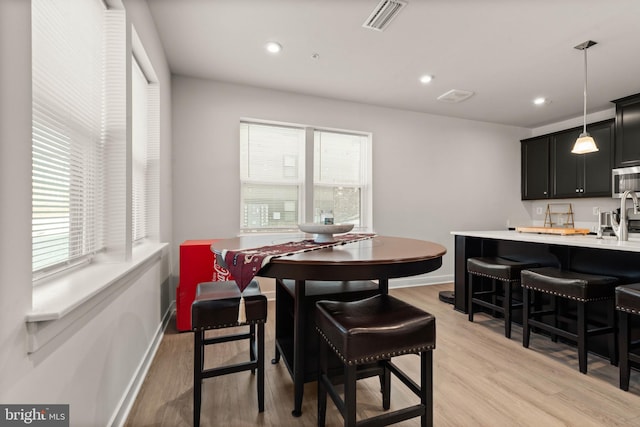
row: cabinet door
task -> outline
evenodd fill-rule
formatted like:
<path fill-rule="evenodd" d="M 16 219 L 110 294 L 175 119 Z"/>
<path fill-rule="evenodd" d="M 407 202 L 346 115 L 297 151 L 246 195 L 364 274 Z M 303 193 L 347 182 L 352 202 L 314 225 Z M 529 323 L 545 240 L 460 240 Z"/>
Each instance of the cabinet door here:
<path fill-rule="evenodd" d="M 549 136 L 521 140 L 521 160 L 522 164 L 521 173 L 521 196 L 522 200 L 544 199 L 549 197 Z"/>
<path fill-rule="evenodd" d="M 583 191 L 581 195 L 592 197 L 607 196 L 611 197 L 612 191 L 611 171 L 613 163 L 614 121 L 609 119 L 609 121 L 597 123 L 591 126 L 587 126 L 587 130 L 595 140 L 599 150 L 598 152 L 581 155 L 584 159 L 584 177 L 582 187 Z"/>
<path fill-rule="evenodd" d="M 616 105 L 615 154 L 615 166 L 620 167 L 635 166 L 640 165 L 640 94 L 639 94 L 613 101 Z"/>
<path fill-rule="evenodd" d="M 577 197 L 581 195 L 584 169 L 583 155 L 578 155 L 571 153 L 574 144 L 580 133 L 580 129 L 573 129 L 555 134 L 552 138 L 551 149 L 551 156 L 552 198 L 566 198 Z"/>

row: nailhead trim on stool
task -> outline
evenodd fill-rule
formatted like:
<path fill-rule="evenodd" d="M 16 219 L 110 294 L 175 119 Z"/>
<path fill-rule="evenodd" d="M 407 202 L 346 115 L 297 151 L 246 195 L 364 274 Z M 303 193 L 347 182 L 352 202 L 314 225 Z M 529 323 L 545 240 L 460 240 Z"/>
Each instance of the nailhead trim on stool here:
<path fill-rule="evenodd" d="M 379 295 L 362 300 L 352 302 L 320 301 L 316 303 L 316 324 L 321 343 L 320 348 L 318 390 L 318 426 L 325 426 L 327 392 L 344 418 L 344 426 L 356 426 L 356 384 L 359 368 L 376 362 L 382 369 L 381 380 L 383 399 L 383 409 L 388 409 L 390 405 L 390 373 L 392 373 L 420 398 L 420 404 L 389 412 L 358 422 L 371 426 L 383 426 L 420 416 L 422 426 L 433 426 L 433 400 L 432 351 L 435 347 L 435 317 L 411 305 L 388 295 Z M 416 383 L 390 361 L 392 357 L 411 353 L 420 354 L 421 384 Z M 344 379 L 344 398 L 340 397 L 329 377 L 328 368 L 329 348 L 343 361 Z"/>
<path fill-rule="evenodd" d="M 640 347 L 640 341 L 632 342 L 630 322 L 630 315 L 640 315 L 640 283 L 617 286 L 615 291 L 616 299 L 616 307 L 619 317 L 619 352 L 620 356 L 619 371 L 619 388 L 628 392 L 631 370 L 631 366 L 630 362 L 640 363 L 640 354 L 630 352 Z"/>
<path fill-rule="evenodd" d="M 264 412 L 264 327 L 267 317 L 267 301 L 265 296 L 261 294 L 258 282 L 253 280 L 244 291 L 246 314 L 246 322 L 238 322 L 241 295 L 236 283 L 232 281 L 224 282 L 207 282 L 201 283 L 197 286 L 195 299 L 191 305 L 192 327 L 194 334 L 194 385 L 193 422 L 194 426 L 200 426 L 201 398 L 202 380 L 208 378 L 249 370 L 254 374 L 257 369 L 257 391 L 259 412 Z M 249 339 L 249 361 L 214 368 L 204 369 L 204 352 L 205 346 L 244 339 Z M 220 329 L 239 326 L 249 326 L 249 332 L 205 338 L 205 330 Z"/>
<path fill-rule="evenodd" d="M 529 262 L 523 262 L 515 261 L 500 257 L 476 257 L 467 259 L 468 285 L 468 292 L 467 296 L 468 308 L 468 318 L 472 323 L 474 319 L 474 304 L 488 308 L 503 315 L 505 323 L 505 337 L 510 338 L 511 336 L 512 310 L 522 305 L 520 304 L 514 304 L 512 296 L 512 285 L 520 283 L 520 274 L 523 269 L 536 267 L 540 264 Z M 480 291 L 474 290 L 474 276 L 489 278 L 493 281 L 493 287 L 491 291 Z M 501 305 L 485 300 L 480 296 L 491 296 L 495 298 L 498 294 L 503 300 Z M 496 282 L 500 282 L 503 287 L 503 291 L 501 295 L 496 291 Z"/>
<path fill-rule="evenodd" d="M 618 355 L 615 312 L 613 302 L 614 292 L 618 279 L 614 277 L 589 274 L 557 269 L 553 267 L 542 267 L 523 270 L 521 274 L 521 284 L 523 288 L 523 346 L 528 349 L 530 339 L 531 327 L 535 327 L 550 333 L 554 341 L 557 335 L 577 343 L 579 360 L 579 369 L 581 373 L 587 373 L 587 341 L 590 336 L 605 334 L 610 334 L 609 347 L 611 364 L 618 364 Z M 577 313 L 577 332 L 573 333 L 565 329 L 560 329 L 557 325 L 558 314 L 554 298 L 552 310 L 543 310 L 531 311 L 531 305 L 530 300 L 531 292 L 538 292 L 570 300 L 576 301 Z M 587 303 L 604 300 L 610 300 L 609 311 L 609 321 L 607 325 L 588 328 Z M 542 321 L 542 317 L 553 313 L 554 319 L 553 325 Z"/>

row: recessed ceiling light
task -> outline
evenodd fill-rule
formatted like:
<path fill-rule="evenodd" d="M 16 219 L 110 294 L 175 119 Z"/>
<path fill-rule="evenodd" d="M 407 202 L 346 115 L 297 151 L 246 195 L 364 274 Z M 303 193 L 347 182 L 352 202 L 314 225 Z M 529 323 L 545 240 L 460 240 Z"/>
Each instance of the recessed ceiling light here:
<path fill-rule="evenodd" d="M 267 51 L 271 53 L 278 53 L 282 50 L 282 46 L 279 43 L 275 42 L 268 42 L 265 47 L 266 47 Z"/>
<path fill-rule="evenodd" d="M 420 77 L 420 82 L 423 84 L 427 84 L 433 80 L 433 76 L 429 75 L 424 75 Z"/>
<path fill-rule="evenodd" d="M 536 105 L 542 105 L 547 103 L 547 102 L 546 98 L 542 97 L 539 97 L 535 99 L 534 98 L 533 103 Z"/>

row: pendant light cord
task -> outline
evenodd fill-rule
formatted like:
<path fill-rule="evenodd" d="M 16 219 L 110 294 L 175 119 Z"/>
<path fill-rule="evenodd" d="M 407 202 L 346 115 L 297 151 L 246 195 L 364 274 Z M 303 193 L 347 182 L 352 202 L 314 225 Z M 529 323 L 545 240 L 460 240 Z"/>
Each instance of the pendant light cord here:
<path fill-rule="evenodd" d="M 583 118 L 583 133 L 586 133 L 586 123 L 587 101 L 587 47 L 586 47 L 582 50 L 584 50 L 584 97 Z"/>

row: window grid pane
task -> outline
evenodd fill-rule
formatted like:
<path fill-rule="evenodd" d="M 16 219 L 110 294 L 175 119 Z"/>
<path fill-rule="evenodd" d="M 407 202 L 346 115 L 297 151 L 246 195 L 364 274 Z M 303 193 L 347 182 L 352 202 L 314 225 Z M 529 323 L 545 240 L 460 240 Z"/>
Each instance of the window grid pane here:
<path fill-rule="evenodd" d="M 368 137 L 360 135 L 315 130 L 314 135 L 314 189 L 313 204 L 314 222 L 320 222 L 324 212 L 332 212 L 335 223 L 352 223 L 356 229 L 363 226 L 362 216 L 363 188 L 366 182 L 363 159 L 366 158 L 366 145 Z"/>
<path fill-rule="evenodd" d="M 356 231 L 368 228 L 363 211 L 368 190 L 369 149 L 369 135 L 299 128 L 294 126 L 283 126 L 242 122 L 240 126 L 241 227 L 242 232 L 285 230 L 296 230 L 300 222 L 321 222 L 321 213 L 332 211 L 335 223 L 352 223 Z M 309 159 L 313 168 L 308 175 L 314 182 L 305 182 L 305 146 L 310 149 L 313 159 Z M 304 199 L 313 204 L 312 209 L 306 211 Z M 305 212 L 313 218 L 304 218 Z"/>

